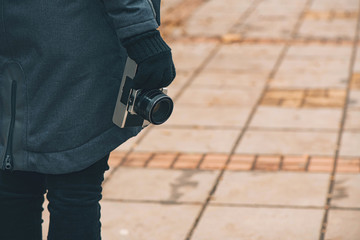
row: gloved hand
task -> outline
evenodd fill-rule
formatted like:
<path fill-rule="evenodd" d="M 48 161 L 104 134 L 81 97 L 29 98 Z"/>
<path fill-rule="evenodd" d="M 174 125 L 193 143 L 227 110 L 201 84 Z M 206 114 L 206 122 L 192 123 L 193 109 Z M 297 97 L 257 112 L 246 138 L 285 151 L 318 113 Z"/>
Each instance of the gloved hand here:
<path fill-rule="evenodd" d="M 175 67 L 173 61 L 170 47 L 166 44 L 157 30 L 154 30 L 125 40 L 123 41 L 123 45 L 126 49 L 129 57 L 135 61 L 138 65 L 137 71 L 134 79 L 134 84 L 133 88 L 138 89 L 157 89 L 168 86 L 174 79 L 176 75 Z"/>

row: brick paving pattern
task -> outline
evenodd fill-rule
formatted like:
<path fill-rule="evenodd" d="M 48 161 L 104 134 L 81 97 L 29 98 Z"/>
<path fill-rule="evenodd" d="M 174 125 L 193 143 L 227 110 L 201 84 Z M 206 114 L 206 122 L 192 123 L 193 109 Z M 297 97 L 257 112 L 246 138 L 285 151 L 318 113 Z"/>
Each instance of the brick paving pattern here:
<path fill-rule="evenodd" d="M 149 168 L 172 169 L 197 169 L 204 170 L 209 169 L 216 170 L 220 170 L 224 169 L 238 171 L 253 171 L 257 170 L 270 171 L 322 172 L 326 172 L 331 173 L 334 169 L 334 158 L 330 157 L 308 156 L 286 156 L 280 155 L 276 156 L 266 155 L 244 155 L 236 154 L 232 155 L 220 154 L 199 154 L 159 153 L 139 153 L 133 152 L 128 155 L 112 156 L 110 159 L 110 165 L 113 167 L 134 167 Z M 360 173 L 360 157 L 354 158 L 342 158 L 338 159 L 335 171 L 338 173 Z"/>
<path fill-rule="evenodd" d="M 105 176 L 102 210 L 103 240 L 225 240 L 257 239 L 268 240 L 360 240 L 360 25 L 360 0 L 251 0 L 247 1 L 229 0 L 162 0 L 162 34 L 171 46 L 177 69 L 177 77 L 168 90 L 175 103 L 174 113 L 163 126 L 149 126 L 135 138 L 131 139 L 112 153 L 109 161 L 110 169 Z"/>
<path fill-rule="evenodd" d="M 295 90 L 269 89 L 262 100 L 261 105 L 268 106 L 290 107 L 299 108 L 339 108 L 343 107 L 345 103 L 346 91 L 341 89 L 315 89 Z"/>

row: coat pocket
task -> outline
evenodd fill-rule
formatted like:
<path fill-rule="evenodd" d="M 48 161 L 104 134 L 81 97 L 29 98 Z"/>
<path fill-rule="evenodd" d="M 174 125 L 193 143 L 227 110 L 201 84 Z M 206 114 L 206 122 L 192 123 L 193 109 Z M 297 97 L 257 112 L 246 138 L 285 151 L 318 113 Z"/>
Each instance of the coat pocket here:
<path fill-rule="evenodd" d="M 18 161 L 24 161 L 22 154 L 23 146 L 22 137 L 24 133 L 25 100 L 24 95 L 25 97 L 24 76 L 20 63 L 12 62 L 7 62 L 3 68 L 1 98 L 0 105 L 2 113 L 1 130 L 1 143 L 5 146 L 0 160 L 2 164 L 0 165 L 3 170 L 13 170 L 14 166 L 14 156 L 20 160 Z"/>

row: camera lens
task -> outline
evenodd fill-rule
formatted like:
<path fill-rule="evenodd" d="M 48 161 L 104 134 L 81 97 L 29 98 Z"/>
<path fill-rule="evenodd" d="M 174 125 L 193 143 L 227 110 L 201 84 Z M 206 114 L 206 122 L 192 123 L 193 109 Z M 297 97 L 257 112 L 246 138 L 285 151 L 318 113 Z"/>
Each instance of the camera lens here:
<path fill-rule="evenodd" d="M 164 123 L 170 116 L 173 110 L 173 102 L 170 97 L 165 94 L 161 91 L 157 89 L 151 90 L 142 90 L 137 99 L 134 106 L 134 111 L 139 115 L 153 124 L 158 125 Z"/>

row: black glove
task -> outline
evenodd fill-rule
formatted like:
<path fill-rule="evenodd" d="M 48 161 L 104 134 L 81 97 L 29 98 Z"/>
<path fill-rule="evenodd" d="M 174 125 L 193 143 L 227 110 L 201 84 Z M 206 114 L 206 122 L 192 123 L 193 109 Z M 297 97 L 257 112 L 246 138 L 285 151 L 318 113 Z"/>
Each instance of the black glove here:
<path fill-rule="evenodd" d="M 135 61 L 138 65 L 137 71 L 134 79 L 134 84 L 133 88 L 138 89 L 156 89 L 168 86 L 174 79 L 176 75 L 175 67 L 173 61 L 170 47 L 166 44 L 157 30 L 153 30 L 134 37 L 132 37 L 123 41 L 123 45 L 126 49 L 129 57 Z"/>

